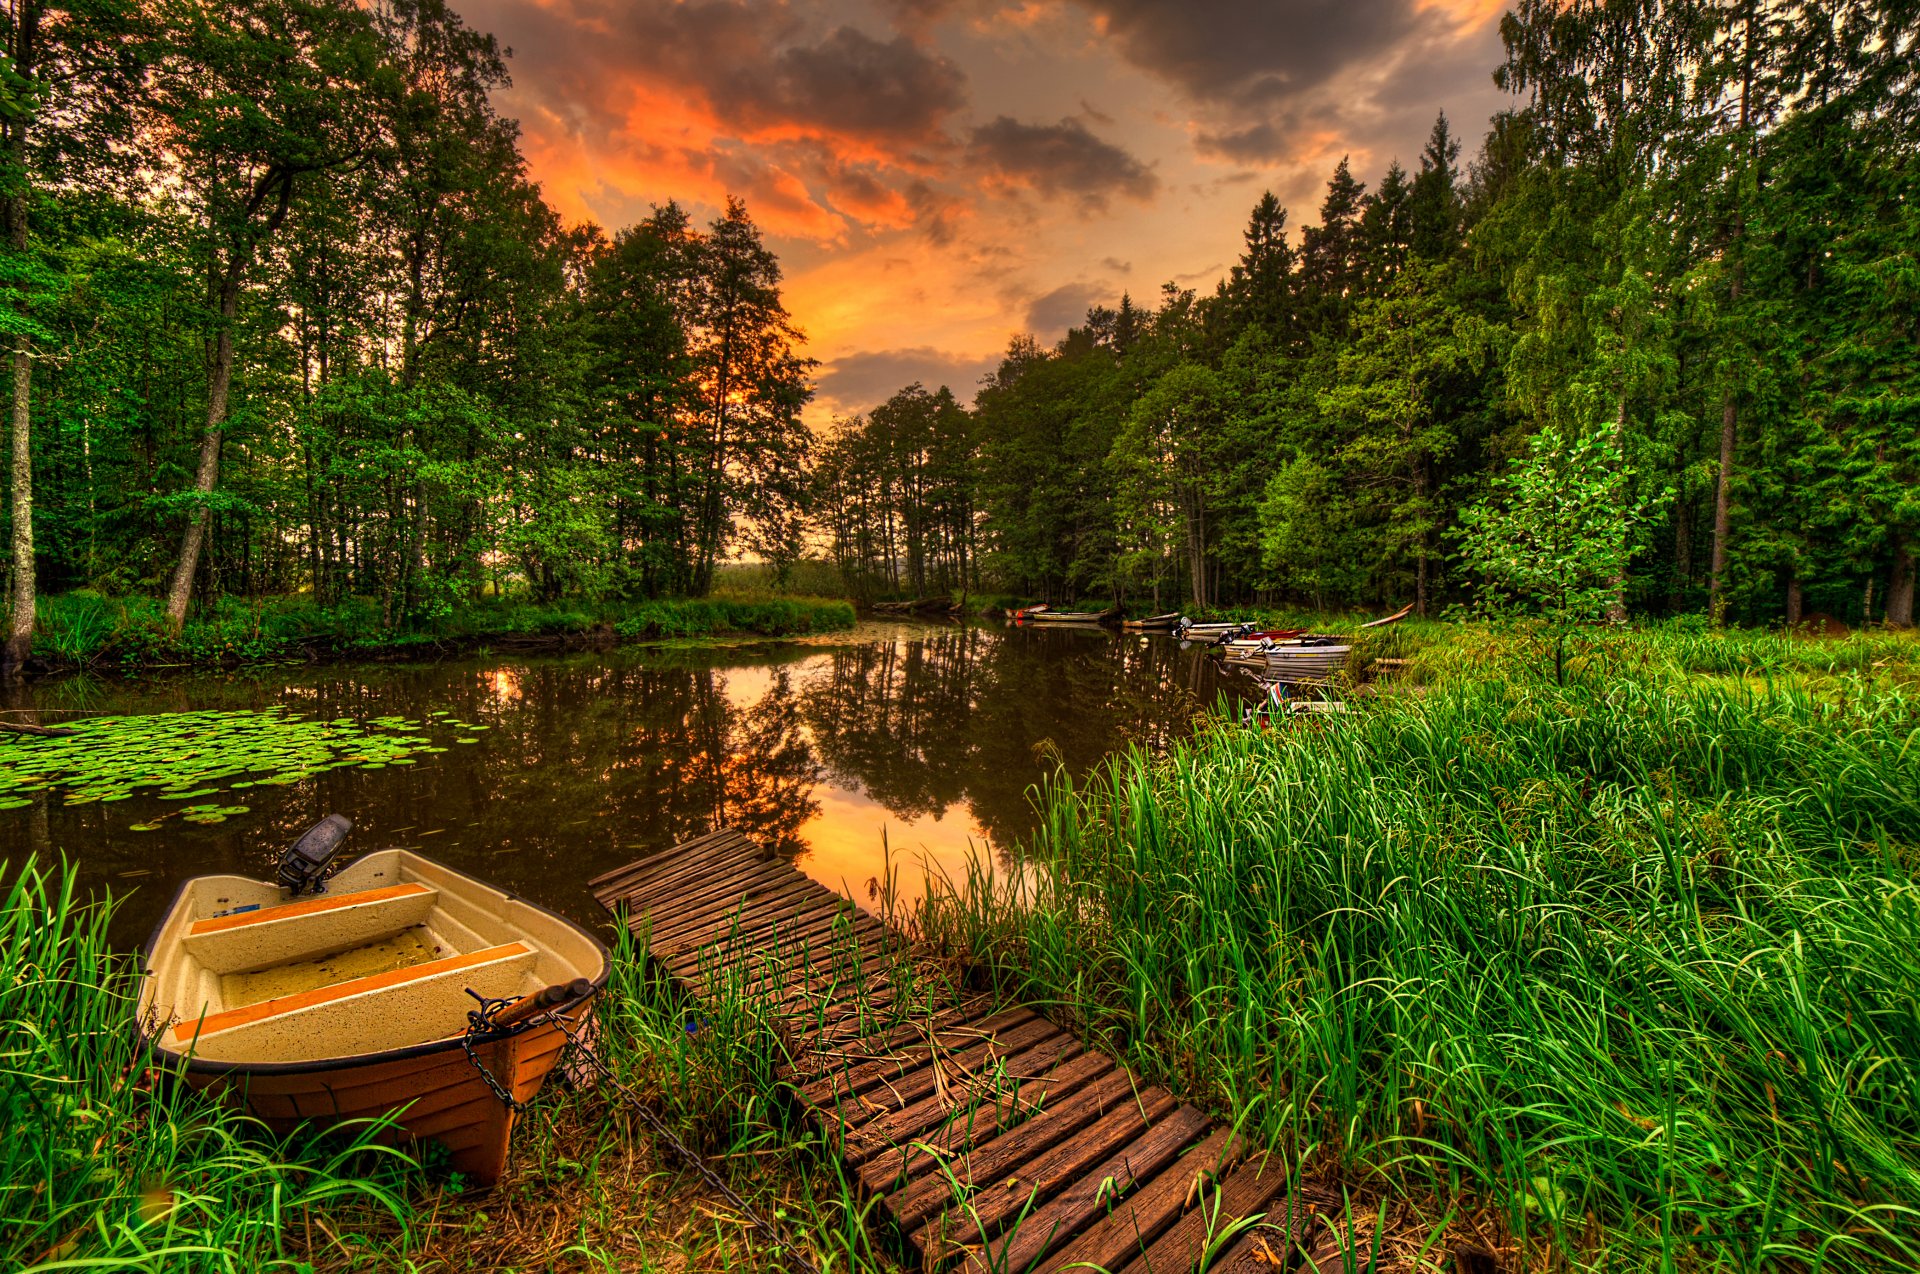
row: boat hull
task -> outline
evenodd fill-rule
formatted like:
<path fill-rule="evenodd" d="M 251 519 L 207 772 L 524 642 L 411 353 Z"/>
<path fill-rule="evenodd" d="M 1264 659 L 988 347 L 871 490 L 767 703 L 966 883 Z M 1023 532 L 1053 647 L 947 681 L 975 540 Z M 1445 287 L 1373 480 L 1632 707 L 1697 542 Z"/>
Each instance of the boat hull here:
<path fill-rule="evenodd" d="M 1303 647 L 1282 647 L 1230 658 L 1230 662 L 1247 667 L 1261 674 L 1265 680 L 1287 684 L 1302 684 L 1328 680 L 1342 670 L 1351 652 L 1351 646 L 1307 646 Z"/>
<path fill-rule="evenodd" d="M 446 1148 L 451 1167 L 481 1188 L 494 1186 L 505 1168 L 516 1114 L 493 1093 L 456 1038 L 392 1055 L 348 1060 L 340 1064 L 228 1066 L 194 1060 L 185 1064 L 184 1079 L 190 1086 L 215 1095 L 255 1117 L 277 1134 L 285 1134 L 304 1122 L 327 1127 L 393 1115 L 393 1127 L 379 1138 L 387 1144 L 410 1147 L 429 1141 Z M 546 1021 L 506 1036 L 474 1044 L 474 1056 L 518 1102 L 528 1101 L 540 1090 L 570 1043 L 559 1025 Z M 591 998 L 568 1006 L 563 1015 L 577 1035 L 590 1011 Z"/>
<path fill-rule="evenodd" d="M 1179 624 L 1183 617 L 1178 612 L 1134 620 L 1123 620 L 1121 626 L 1123 630 L 1139 632 L 1170 631 Z"/>

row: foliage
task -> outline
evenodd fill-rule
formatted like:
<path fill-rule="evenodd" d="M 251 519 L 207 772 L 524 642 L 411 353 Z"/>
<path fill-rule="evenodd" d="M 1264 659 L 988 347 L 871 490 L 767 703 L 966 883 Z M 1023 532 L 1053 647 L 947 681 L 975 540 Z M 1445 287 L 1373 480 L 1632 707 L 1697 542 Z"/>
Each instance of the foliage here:
<path fill-rule="evenodd" d="M 802 597 L 666 599 L 638 602 L 576 600 L 535 603 L 522 600 L 445 601 L 430 615 L 422 612 L 408 630 L 397 631 L 383 623 L 381 604 L 361 597 L 323 605 L 302 598 L 221 599 L 205 604 L 178 634 L 172 630 L 157 599 L 107 599 L 89 591 L 40 599 L 36 654 L 52 665 L 116 664 L 127 669 L 366 655 L 411 648 L 470 645 L 504 639 L 569 639 L 607 632 L 628 638 L 748 633 L 775 636 L 849 628 L 856 617 L 849 603 Z"/>
<path fill-rule="evenodd" d="M 1648 502 L 1629 503 L 1626 496 L 1632 474 L 1612 436 L 1592 430 L 1566 438 L 1550 423 L 1531 439 L 1529 456 L 1494 484 L 1500 502 L 1475 505 L 1461 514 L 1462 558 L 1484 581 L 1479 598 L 1482 608 L 1491 615 L 1540 614 L 1558 681 L 1565 682 L 1567 643 L 1576 630 L 1604 619 L 1618 606 L 1620 589 L 1632 551 L 1632 530 L 1648 516 Z"/>

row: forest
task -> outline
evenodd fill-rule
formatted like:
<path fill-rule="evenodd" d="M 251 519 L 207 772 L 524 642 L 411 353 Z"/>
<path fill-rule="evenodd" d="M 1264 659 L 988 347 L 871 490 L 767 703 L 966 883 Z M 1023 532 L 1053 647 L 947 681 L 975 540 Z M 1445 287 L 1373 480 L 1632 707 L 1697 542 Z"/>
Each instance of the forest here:
<path fill-rule="evenodd" d="M 1470 598 L 1475 578 L 1457 559 L 1462 520 L 1542 429 L 1603 441 L 1633 521 L 1620 610 L 1792 624 L 1814 614 L 1910 626 L 1920 521 L 1920 130 L 1913 13 L 1892 4 L 1574 4 L 1528 0 L 1506 16 L 1500 82 L 1527 104 L 1493 119 L 1471 159 L 1444 113 L 1411 168 L 1394 161 L 1369 188 L 1341 161 L 1312 223 L 1300 227 L 1270 193 L 1252 208 L 1237 265 L 1207 296 L 1169 284 L 1150 309 L 1122 296 L 1049 349 L 1018 336 L 971 410 L 915 384 L 826 441 L 817 474 L 833 556 L 856 588 L 943 591 L 983 578 L 1051 600 L 1095 595 L 1160 608 L 1283 602 L 1321 607 L 1415 603 L 1422 614 Z"/>
<path fill-rule="evenodd" d="M 5 18 L 3 314 L 11 369 L 8 665 L 27 659 L 41 595 L 141 598 L 177 630 L 196 605 L 234 596 L 375 607 L 382 630 L 430 627 L 480 597 L 642 599 L 705 594 L 726 562 L 828 560 L 847 595 L 998 592 L 1154 607 L 1415 605 L 1428 614 L 1473 596 L 1460 531 L 1533 438 L 1599 439 L 1631 537 L 1619 608 L 1743 621 L 1911 622 L 1920 524 L 1920 172 L 1912 13 L 1892 0 L 1779 5 L 1523 2 L 1506 18 L 1499 81 L 1522 105 L 1491 120 L 1473 152 L 1443 114 L 1417 159 L 1363 183 L 1343 160 L 1311 225 L 1267 195 L 1252 208 L 1238 262 L 1209 294 L 1168 285 L 1149 306 L 1121 296 L 1050 347 L 1020 334 L 982 386 L 917 386 L 816 435 L 803 421 L 815 367 L 780 296 L 780 264 L 739 201 L 705 224 L 673 201 L 620 231 L 564 223 L 529 174 L 515 127 L 491 102 L 508 77 L 506 53 L 439 0 L 244 0 L 232 5 L 20 0 Z"/>
<path fill-rule="evenodd" d="M 704 226 L 671 202 L 619 232 L 563 224 L 528 175 L 515 128 L 489 101 L 508 76 L 503 50 L 438 0 L 249 0 L 233 5 L 21 2 L 7 27 L 5 307 L 11 353 L 10 663 L 27 657 L 37 591 L 161 597 L 175 629 L 198 598 L 303 595 L 317 606 L 373 598 L 382 628 L 434 623 L 465 599 L 515 589 L 534 598 L 701 595 L 719 563 L 742 549 L 777 563 L 796 551 L 810 439 L 800 422 L 811 367 L 779 299 L 779 265 L 738 203 Z"/>

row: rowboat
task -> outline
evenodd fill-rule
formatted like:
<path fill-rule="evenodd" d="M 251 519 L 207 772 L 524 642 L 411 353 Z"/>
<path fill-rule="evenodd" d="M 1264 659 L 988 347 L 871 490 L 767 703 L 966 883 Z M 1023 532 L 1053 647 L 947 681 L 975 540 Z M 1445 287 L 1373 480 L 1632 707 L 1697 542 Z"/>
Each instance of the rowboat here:
<path fill-rule="evenodd" d="M 1020 617 L 1020 622 L 1027 624 L 1101 624 L 1117 618 L 1121 613 L 1116 607 L 1102 612 L 1074 612 L 1056 611 L 1049 609 L 1029 610 Z"/>
<path fill-rule="evenodd" d="M 1253 630 L 1253 625 L 1245 623 L 1194 623 L 1190 621 L 1184 621 L 1174 629 L 1174 634 L 1182 640 L 1196 643 L 1209 644 L 1236 639 Z"/>
<path fill-rule="evenodd" d="M 1339 672 L 1353 650 L 1350 644 L 1313 643 L 1309 641 L 1270 645 L 1264 649 L 1229 656 L 1229 662 L 1259 672 L 1265 680 L 1293 684 L 1324 681 Z"/>
<path fill-rule="evenodd" d="M 380 849 L 330 871 L 350 823 L 336 815 L 310 829 L 281 859 L 278 884 L 232 875 L 200 876 L 183 882 L 146 947 L 140 1010 L 162 1062 L 177 1065 L 188 1085 L 218 1093 L 281 1133 L 304 1120 L 328 1123 L 396 1115 L 391 1142 L 437 1142 L 448 1150 L 452 1167 L 480 1186 L 491 1186 L 504 1166 L 516 1114 L 500 1092 L 521 1103 L 536 1094 L 578 1026 L 610 971 L 607 950 L 586 931 L 550 912 L 409 850 Z"/>
<path fill-rule="evenodd" d="M 1170 631 L 1183 621 L 1184 616 L 1176 612 L 1137 619 L 1122 620 L 1121 626 L 1124 631 L 1146 632 L 1155 631 Z"/>

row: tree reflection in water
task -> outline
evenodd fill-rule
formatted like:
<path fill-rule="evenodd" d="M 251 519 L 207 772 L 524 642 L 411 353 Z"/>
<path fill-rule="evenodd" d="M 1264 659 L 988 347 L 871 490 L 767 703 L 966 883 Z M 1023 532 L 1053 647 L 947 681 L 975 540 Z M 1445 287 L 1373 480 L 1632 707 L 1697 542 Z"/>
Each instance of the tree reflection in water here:
<path fill-rule="evenodd" d="M 64 852 L 80 860 L 93 886 L 137 892 L 120 914 L 119 941 L 140 940 L 181 878 L 213 871 L 269 876 L 278 848 L 327 811 L 355 819 L 355 847 L 406 844 L 571 915 L 596 916 L 583 882 L 599 871 L 726 823 L 741 827 L 833 885 L 857 888 L 880 871 L 881 828 L 904 858 L 923 847 L 952 872 L 971 841 L 1004 853 L 1031 828 L 1030 790 L 1059 763 L 1078 775 L 1126 746 L 1164 747 L 1219 690 L 1201 651 L 1179 651 L 1170 641 L 1076 632 L 893 626 L 872 642 L 671 651 L 621 650 L 547 657 L 471 658 L 432 664 L 263 670 L 127 684 L 68 681 L 33 688 L 36 706 L 120 713 L 284 706 L 324 717 L 421 719 L 439 709 L 489 730 L 409 767 L 329 771 L 290 787 L 255 787 L 236 794 L 251 811 L 214 827 L 165 818 L 161 832 L 131 833 L 129 826 L 179 809 L 151 794 L 113 803 L 72 806 L 41 792 L 34 806 L 0 813 L 0 849 L 9 858 Z"/>

